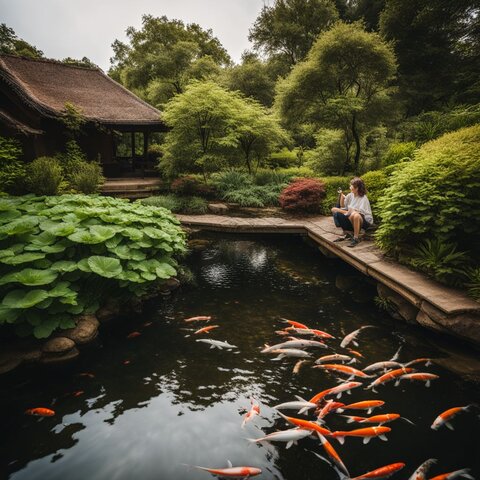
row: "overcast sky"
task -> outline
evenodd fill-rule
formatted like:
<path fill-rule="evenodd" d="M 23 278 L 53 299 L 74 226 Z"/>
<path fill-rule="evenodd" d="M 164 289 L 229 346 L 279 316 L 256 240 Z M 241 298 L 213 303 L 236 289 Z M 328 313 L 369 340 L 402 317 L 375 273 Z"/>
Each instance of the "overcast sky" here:
<path fill-rule="evenodd" d="M 43 51 L 46 57 L 60 59 L 71 57 L 79 59 L 85 56 L 105 70 L 110 66 L 109 59 L 113 54 L 111 45 L 115 39 L 126 41 L 125 31 L 128 26 L 141 27 L 141 15 L 146 14 L 157 16 L 165 15 L 170 19 L 179 19 L 186 23 L 198 23 L 205 29 L 211 29 L 235 62 L 239 61 L 242 52 L 252 46 L 248 41 L 248 32 L 264 3 L 269 4 L 269 0 L 0 0 L 0 23 L 6 23 L 8 27 L 13 28 L 18 37 L 23 39 Z"/>

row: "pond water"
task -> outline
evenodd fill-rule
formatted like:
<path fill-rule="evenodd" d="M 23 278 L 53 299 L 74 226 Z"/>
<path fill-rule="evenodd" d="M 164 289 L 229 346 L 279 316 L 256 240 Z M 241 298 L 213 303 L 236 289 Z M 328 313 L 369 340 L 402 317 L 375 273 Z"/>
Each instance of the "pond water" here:
<path fill-rule="evenodd" d="M 334 335 L 336 339 L 327 341 L 332 350 L 312 349 L 313 359 L 328 353 L 345 352 L 338 346 L 343 336 L 365 324 L 378 326 L 361 332 L 357 349 L 365 357 L 352 366 L 359 368 L 392 357 L 401 345 L 400 361 L 405 362 L 420 357 L 441 357 L 434 334 L 393 320 L 373 306 L 375 288 L 342 262 L 328 259 L 298 237 L 212 236 L 208 247 L 187 257 L 196 283 L 181 288 L 172 295 L 152 300 L 143 314 L 116 320 L 104 328 L 100 344 L 83 351 L 80 360 L 63 368 L 17 372 L 1 379 L 0 404 L 2 413 L 0 477 L 17 480 L 208 479 L 211 475 L 188 465 L 225 468 L 229 459 L 234 466 L 247 465 L 262 468 L 260 479 L 338 479 L 334 470 L 314 454 L 325 454 L 317 438 L 304 438 L 287 450 L 284 443 L 251 444 L 246 438 L 258 438 L 274 431 L 289 428 L 272 407 L 300 396 L 308 399 L 321 390 L 337 385 L 337 377 L 305 364 L 296 375 L 292 371 L 297 359 L 272 360 L 276 356 L 259 352 L 264 344 L 282 341 L 275 331 L 285 327 L 278 317 L 296 320 Z M 389 463 L 404 462 L 407 466 L 392 478 L 407 479 L 420 463 L 431 457 L 439 459 L 428 477 L 469 466 L 474 476 L 480 479 L 479 410 L 462 413 L 453 419 L 454 432 L 444 427 L 435 432 L 429 428 L 436 416 L 448 408 L 478 402 L 478 387 L 437 365 L 426 367 L 420 363 L 417 368 L 440 376 L 428 389 L 423 382 L 390 383 L 379 387 L 377 393 L 359 387 L 338 401 L 349 403 L 379 398 L 387 403 L 372 414 L 399 413 L 416 424 L 398 420 L 389 424 L 388 443 L 375 438 L 364 446 L 361 438 L 348 438 L 342 446 L 334 439 L 330 441 L 354 477 Z M 211 324 L 220 326 L 206 335 L 191 335 L 203 323 L 184 323 L 185 318 L 200 315 L 212 315 Z M 332 413 L 325 420 L 330 430 L 349 430 L 362 427 Z M 198 338 L 209 338 L 228 342 L 238 347 L 231 351 L 212 349 Z M 260 414 L 241 428 L 243 416 L 250 407 L 251 396 L 260 404 Z M 26 408 L 51 407 L 57 414 L 44 418 L 24 415 Z M 284 410 L 284 414 L 314 420 L 314 416 Z M 141 336 L 126 338 L 133 331 L 141 332 Z M 367 412 L 350 412 L 362 416 Z"/>

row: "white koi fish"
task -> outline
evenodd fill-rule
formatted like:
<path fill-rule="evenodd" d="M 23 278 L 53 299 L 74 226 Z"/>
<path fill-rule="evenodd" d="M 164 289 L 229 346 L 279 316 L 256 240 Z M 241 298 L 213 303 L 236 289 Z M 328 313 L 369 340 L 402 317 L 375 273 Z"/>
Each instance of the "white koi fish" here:
<path fill-rule="evenodd" d="M 297 401 L 286 402 L 272 407 L 278 410 L 285 409 L 289 409 L 298 410 L 299 415 L 300 414 L 305 412 L 312 408 L 316 408 L 317 404 L 312 402 L 308 402 L 308 401 L 299 396 L 295 396 L 297 399 Z"/>
<path fill-rule="evenodd" d="M 367 326 L 363 326 L 356 330 L 345 336 L 340 345 L 344 349 L 348 344 L 353 343 L 353 345 L 358 346 L 358 344 L 355 339 L 361 331 L 367 328 L 375 328 L 375 326 L 373 325 L 365 325 Z"/>
<path fill-rule="evenodd" d="M 209 344 L 211 349 L 212 348 L 225 349 L 229 350 L 238 348 L 237 346 L 227 343 L 229 342 L 210 339 L 197 339 L 196 342 L 200 342 Z"/>
<path fill-rule="evenodd" d="M 437 459 L 433 458 L 430 458 L 424 462 L 419 466 L 408 480 L 426 480 L 426 475 L 427 471 L 431 468 L 431 466 L 437 462 Z"/>
<path fill-rule="evenodd" d="M 195 468 L 206 471 L 214 475 L 219 477 L 234 478 L 247 478 L 259 475 L 263 471 L 259 468 L 247 466 L 233 467 L 232 463 L 228 460 L 228 468 L 210 468 L 198 466 L 193 466 Z"/>
<path fill-rule="evenodd" d="M 311 347 L 322 348 L 329 348 L 325 343 L 318 341 L 314 340 L 310 340 L 300 339 L 293 337 L 292 336 L 290 340 L 284 343 L 287 343 L 289 347 L 298 348 L 307 348 Z"/>
<path fill-rule="evenodd" d="M 273 360 L 280 360 L 286 357 L 291 357 L 304 358 L 311 357 L 311 354 L 300 349 L 289 348 L 291 349 L 280 349 L 272 350 L 271 353 L 276 353 L 280 355 L 276 356 Z"/>
<path fill-rule="evenodd" d="M 333 361 L 340 362 L 345 362 L 354 363 L 357 361 L 354 358 L 346 355 L 338 354 L 331 354 L 333 355 L 329 355 L 323 356 L 315 360 L 315 364 L 320 364 L 324 362 L 329 362 Z"/>
<path fill-rule="evenodd" d="M 312 430 L 310 430 L 299 428 L 295 428 L 286 430 L 274 432 L 258 439 L 246 439 L 252 443 L 269 442 L 287 442 L 286 449 L 290 448 L 293 444 L 297 444 L 298 440 L 306 437 L 312 434 Z"/>
<path fill-rule="evenodd" d="M 363 369 L 364 372 L 371 372 L 382 369 L 386 371 L 386 370 L 396 368 L 400 368 L 404 366 L 402 364 L 395 361 L 383 361 L 374 363 L 368 366 Z"/>
<path fill-rule="evenodd" d="M 259 415 L 260 411 L 260 407 L 258 403 L 255 402 L 253 398 L 250 399 L 251 407 L 249 411 L 248 411 L 244 417 L 243 421 L 240 428 L 244 428 L 246 423 L 250 421 L 257 415 Z"/>

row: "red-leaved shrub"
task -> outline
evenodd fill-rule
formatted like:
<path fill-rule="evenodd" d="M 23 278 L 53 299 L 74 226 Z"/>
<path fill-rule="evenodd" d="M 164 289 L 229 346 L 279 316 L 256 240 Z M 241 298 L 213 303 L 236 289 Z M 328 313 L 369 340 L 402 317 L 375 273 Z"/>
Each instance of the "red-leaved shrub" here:
<path fill-rule="evenodd" d="M 180 177 L 174 180 L 171 185 L 171 191 L 177 195 L 194 196 L 198 196 L 202 197 L 209 198 L 213 197 L 215 192 L 213 187 L 202 182 L 196 178 L 192 176 L 187 175 L 187 176 Z"/>
<path fill-rule="evenodd" d="M 282 208 L 287 211 L 315 213 L 319 211 L 321 201 L 325 198 L 326 194 L 325 189 L 325 184 L 319 180 L 308 178 L 300 178 L 288 185 L 281 193 L 279 198 L 279 202 Z"/>

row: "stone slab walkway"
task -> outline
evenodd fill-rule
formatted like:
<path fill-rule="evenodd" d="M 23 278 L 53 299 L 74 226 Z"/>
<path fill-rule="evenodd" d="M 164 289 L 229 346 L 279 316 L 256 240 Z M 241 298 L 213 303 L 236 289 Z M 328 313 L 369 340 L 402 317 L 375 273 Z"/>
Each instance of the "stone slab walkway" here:
<path fill-rule="evenodd" d="M 347 242 L 332 243 L 342 231 L 336 228 L 331 218 L 323 216 L 309 217 L 302 219 L 287 219 L 274 217 L 268 218 L 246 218 L 210 215 L 176 215 L 182 225 L 212 231 L 217 231 L 237 233 L 290 233 L 307 235 L 317 243 L 321 248 L 340 258 L 365 274 L 374 278 L 399 294 L 420 310 L 425 301 L 446 316 L 451 317 L 461 314 L 480 314 L 480 304 L 469 297 L 461 291 L 446 287 L 418 272 L 413 271 L 385 257 L 372 241 L 365 240 L 353 249 L 346 246 Z"/>

